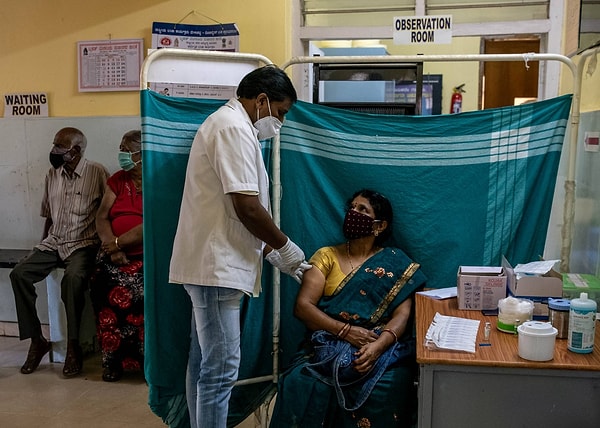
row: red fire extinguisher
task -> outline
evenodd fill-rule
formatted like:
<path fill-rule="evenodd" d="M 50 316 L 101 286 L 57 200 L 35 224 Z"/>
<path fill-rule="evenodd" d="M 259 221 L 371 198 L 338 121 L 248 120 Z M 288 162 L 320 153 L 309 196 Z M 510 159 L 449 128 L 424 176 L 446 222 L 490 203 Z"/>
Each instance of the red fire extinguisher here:
<path fill-rule="evenodd" d="M 451 98 L 450 113 L 460 113 L 462 110 L 462 93 L 467 92 L 463 89 L 464 83 L 454 88 L 453 89 L 453 93 Z"/>

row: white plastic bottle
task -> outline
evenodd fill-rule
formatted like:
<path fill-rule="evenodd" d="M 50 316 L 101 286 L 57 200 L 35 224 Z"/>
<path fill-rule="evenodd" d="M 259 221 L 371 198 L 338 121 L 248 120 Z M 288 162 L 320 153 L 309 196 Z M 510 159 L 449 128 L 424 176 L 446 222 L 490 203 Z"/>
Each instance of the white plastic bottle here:
<path fill-rule="evenodd" d="M 582 292 L 579 298 L 572 299 L 570 305 L 568 339 L 568 350 L 578 353 L 591 353 L 594 347 L 595 329 L 595 324 L 597 305 L 595 301 L 588 298 L 588 293 Z"/>

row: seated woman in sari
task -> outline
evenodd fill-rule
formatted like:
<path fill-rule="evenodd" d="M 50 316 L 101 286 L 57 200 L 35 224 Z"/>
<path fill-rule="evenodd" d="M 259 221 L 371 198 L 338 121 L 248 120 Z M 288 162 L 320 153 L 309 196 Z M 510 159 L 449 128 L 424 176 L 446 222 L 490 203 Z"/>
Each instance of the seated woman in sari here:
<path fill-rule="evenodd" d="M 121 141 L 118 158 L 121 169 L 107 180 L 106 189 L 96 219 L 97 231 L 102 243 L 98 257 L 96 269 L 91 279 L 91 296 L 96 315 L 97 333 L 102 353 L 103 380 L 109 382 L 118 381 L 125 370 L 139 370 L 143 369 L 144 331 L 143 267 L 143 230 L 141 140 L 141 132 L 137 130 L 126 132 Z"/>
<path fill-rule="evenodd" d="M 418 264 L 413 262 L 400 249 L 381 246 L 392 233 L 393 215 L 391 205 L 385 197 L 373 191 L 365 189 L 354 194 L 350 200 L 343 227 L 346 243 L 319 249 L 310 260 L 313 268 L 305 272 L 295 307 L 295 314 L 312 333 L 310 340 L 281 377 L 271 427 L 356 427 L 383 428 L 411 426 L 416 398 L 414 383 L 416 365 L 412 321 L 412 298 L 415 291 L 424 285 L 426 279 Z"/>

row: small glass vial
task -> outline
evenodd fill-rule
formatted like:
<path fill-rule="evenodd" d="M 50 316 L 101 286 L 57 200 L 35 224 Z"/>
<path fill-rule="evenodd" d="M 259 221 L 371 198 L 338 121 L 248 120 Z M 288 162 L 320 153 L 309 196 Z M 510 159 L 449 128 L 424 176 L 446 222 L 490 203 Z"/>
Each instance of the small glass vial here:
<path fill-rule="evenodd" d="M 484 328 L 484 339 L 485 341 L 489 341 L 491 329 L 491 324 L 490 322 L 486 322 Z"/>

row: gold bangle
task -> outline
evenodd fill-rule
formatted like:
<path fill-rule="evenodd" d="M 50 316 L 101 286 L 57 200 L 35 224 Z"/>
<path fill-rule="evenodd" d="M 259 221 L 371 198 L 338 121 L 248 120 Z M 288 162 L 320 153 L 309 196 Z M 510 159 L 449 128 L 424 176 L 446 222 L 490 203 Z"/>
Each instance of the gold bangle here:
<path fill-rule="evenodd" d="M 342 333 L 339 337 L 341 338 L 339 339 L 344 339 L 348 334 L 350 331 L 352 326 L 351 326 L 350 323 L 346 324 L 346 327 Z"/>
<path fill-rule="evenodd" d="M 386 328 L 382 330 L 382 334 L 383 332 L 387 332 L 393 335 L 396 343 L 397 341 L 398 343 L 398 335 L 392 330 L 388 328 Z"/>
<path fill-rule="evenodd" d="M 114 240 L 116 248 L 117 248 L 120 252 L 121 248 L 118 243 L 118 239 L 120 238 L 116 237 L 115 238 L 115 242 Z"/>
<path fill-rule="evenodd" d="M 343 325 L 343 326 L 338 332 L 336 335 L 338 338 L 343 339 L 347 334 L 350 328 L 350 324 L 348 323 L 347 323 Z"/>

